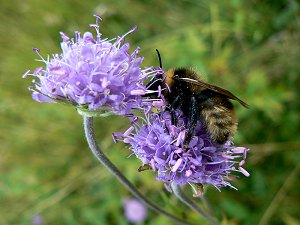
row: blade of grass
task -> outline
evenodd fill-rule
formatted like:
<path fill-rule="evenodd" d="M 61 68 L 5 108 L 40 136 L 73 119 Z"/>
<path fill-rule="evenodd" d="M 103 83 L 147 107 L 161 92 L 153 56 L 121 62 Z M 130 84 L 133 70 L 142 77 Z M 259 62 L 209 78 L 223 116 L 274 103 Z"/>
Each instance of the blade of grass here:
<path fill-rule="evenodd" d="M 300 161 L 291 172 L 284 182 L 283 184 L 276 194 L 266 210 L 263 215 L 258 225 L 264 225 L 269 224 L 269 221 L 272 216 L 275 212 L 278 207 L 284 198 L 287 192 L 292 186 L 293 185 L 296 178 L 297 177 L 300 170 Z"/>

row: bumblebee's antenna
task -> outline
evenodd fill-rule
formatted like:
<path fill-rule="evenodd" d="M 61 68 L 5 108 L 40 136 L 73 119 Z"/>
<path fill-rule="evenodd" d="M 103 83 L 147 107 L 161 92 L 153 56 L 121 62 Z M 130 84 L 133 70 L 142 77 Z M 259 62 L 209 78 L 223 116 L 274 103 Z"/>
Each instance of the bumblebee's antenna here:
<path fill-rule="evenodd" d="M 162 64 L 160 52 L 159 52 L 157 48 L 156 51 L 158 55 L 159 61 L 159 65 L 162 70 Z"/>

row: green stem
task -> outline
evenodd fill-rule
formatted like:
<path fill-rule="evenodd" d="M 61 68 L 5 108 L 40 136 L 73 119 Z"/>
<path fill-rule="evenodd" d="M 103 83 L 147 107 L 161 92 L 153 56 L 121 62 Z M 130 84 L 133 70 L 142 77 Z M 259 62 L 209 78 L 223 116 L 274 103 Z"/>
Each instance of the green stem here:
<path fill-rule="evenodd" d="M 170 218 L 179 223 L 189 225 L 196 225 L 192 223 L 191 223 L 172 214 L 162 209 L 157 205 L 152 202 L 139 192 L 136 188 L 118 169 L 106 156 L 99 147 L 96 141 L 93 126 L 93 117 L 88 117 L 84 115 L 83 115 L 85 135 L 89 146 L 94 155 L 102 165 L 104 165 L 119 181 L 119 182 L 123 184 L 134 197 L 138 199 L 142 202 L 148 207 L 155 211 L 155 212 L 160 213 Z"/>
<path fill-rule="evenodd" d="M 189 198 L 184 194 L 179 186 L 179 185 L 176 184 L 172 182 L 171 185 L 171 187 L 175 195 L 179 200 L 192 209 L 202 216 L 206 221 L 213 225 L 219 225 L 219 223 L 212 217 L 203 211 L 200 207 L 196 202 Z"/>

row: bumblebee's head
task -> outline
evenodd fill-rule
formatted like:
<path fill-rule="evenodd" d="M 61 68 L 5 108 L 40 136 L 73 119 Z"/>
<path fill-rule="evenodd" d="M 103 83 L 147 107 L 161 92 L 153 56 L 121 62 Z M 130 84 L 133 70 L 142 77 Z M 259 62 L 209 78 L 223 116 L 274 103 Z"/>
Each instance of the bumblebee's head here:
<path fill-rule="evenodd" d="M 164 75 L 164 83 L 170 87 L 172 87 L 174 83 L 174 79 L 172 78 L 174 78 L 176 69 L 171 69 L 167 71 Z"/>

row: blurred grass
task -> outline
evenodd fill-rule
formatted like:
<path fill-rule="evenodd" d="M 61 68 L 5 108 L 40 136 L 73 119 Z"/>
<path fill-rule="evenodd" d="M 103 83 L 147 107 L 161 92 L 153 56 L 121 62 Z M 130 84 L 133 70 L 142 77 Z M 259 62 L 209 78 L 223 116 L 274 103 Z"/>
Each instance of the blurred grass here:
<path fill-rule="evenodd" d="M 30 79 L 20 79 L 23 72 L 41 65 L 33 59 L 38 58 L 30 48 L 39 47 L 43 55 L 59 52 L 59 30 L 71 36 L 75 30 L 84 31 L 89 29 L 88 24 L 95 22 L 92 14 L 97 13 L 104 17 L 102 28 L 104 36 L 111 37 L 124 33 L 135 25 L 140 26 L 138 30 L 127 38 L 133 47 L 139 45 L 142 49 L 141 53 L 145 58 L 144 66 L 158 65 L 155 47 L 161 51 L 164 69 L 179 66 L 190 66 L 198 70 L 206 80 L 231 90 L 250 104 L 251 108 L 246 110 L 236 105 L 239 118 L 239 130 L 235 140 L 237 144 L 249 146 L 251 150 L 246 167 L 251 173 L 250 178 L 241 178 L 233 184 L 240 190 L 223 189 L 221 193 L 210 187 L 206 196 L 211 202 L 217 216 L 223 219 L 223 224 L 258 224 L 291 225 L 300 224 L 300 194 L 299 171 L 300 153 L 300 103 L 299 98 L 300 74 L 300 5 L 297 0 L 260 1 L 254 0 L 248 1 L 226 0 L 216 1 L 191 0 L 177 1 L 148 1 L 126 0 L 115 2 L 107 0 L 97 1 L 62 0 L 44 1 L 29 0 L 25 1 L 0 0 L 0 142 L 0 204 L 0 224 L 31 224 L 32 217 L 37 214 L 42 215 L 46 224 L 128 224 L 122 213 L 122 199 L 129 196 L 128 192 L 98 164 L 89 151 L 85 142 L 80 118 L 74 109 L 62 105 L 40 104 L 33 101 L 27 88 L 30 84 Z M 177 202 L 164 188 L 162 183 L 154 182 L 155 175 L 150 172 L 136 173 L 139 161 L 133 157 L 127 158 L 130 153 L 125 146 L 112 144 L 111 133 L 126 128 L 127 120 L 116 117 L 105 119 L 96 119 L 96 132 L 102 147 L 112 159 L 139 188 L 145 194 L 168 210 L 200 223 L 197 215 Z M 171 224 L 169 220 L 151 212 L 144 224 Z"/>

